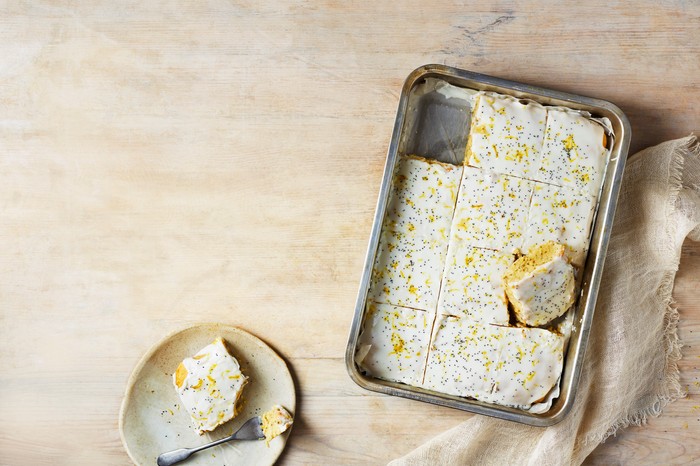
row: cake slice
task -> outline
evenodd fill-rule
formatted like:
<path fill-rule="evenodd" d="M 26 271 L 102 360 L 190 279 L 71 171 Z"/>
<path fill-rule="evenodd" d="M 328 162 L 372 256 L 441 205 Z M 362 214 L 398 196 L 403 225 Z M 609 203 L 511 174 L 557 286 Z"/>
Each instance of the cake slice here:
<path fill-rule="evenodd" d="M 527 227 L 524 235 L 523 252 L 528 252 L 531 248 L 548 241 L 554 241 L 565 245 L 570 262 L 580 268 L 585 261 L 589 243 L 592 220 L 596 203 L 596 198 L 586 194 L 581 194 L 570 188 L 556 186 L 540 183 L 535 183 L 534 190 L 528 216 Z"/>
<path fill-rule="evenodd" d="M 426 369 L 423 387 L 432 390 L 452 395 L 468 397 L 480 400 L 487 400 L 496 381 L 497 367 L 500 348 L 501 328 L 451 316 L 438 316 L 434 329 Z"/>
<path fill-rule="evenodd" d="M 519 178 L 491 173 L 471 167 L 465 167 L 452 225 L 450 229 L 451 241 L 461 241 L 469 246 L 496 250 L 509 253 L 519 250 L 522 244 L 533 186 L 533 182 Z"/>
<path fill-rule="evenodd" d="M 545 325 L 566 312 L 575 300 L 574 290 L 575 286 L 574 269 L 565 256 L 566 249 L 565 245 L 549 241 L 540 245 L 530 248 L 528 254 L 520 258 L 509 267 L 503 277 L 506 292 L 518 320 L 522 323 L 532 327 Z"/>
<path fill-rule="evenodd" d="M 608 159 L 607 136 L 601 124 L 579 113 L 570 110 L 553 108 L 548 110 L 544 141 L 539 167 L 535 176 L 536 180 L 570 188 L 578 192 L 597 197 L 599 193 Z"/>
<path fill-rule="evenodd" d="M 555 388 L 562 371 L 565 338 L 558 334 L 541 328 L 519 328 L 475 323 L 463 318 L 448 316 L 438 316 L 434 329 L 422 388 L 448 394 L 472 398 L 481 401 L 525 409 L 536 403 L 546 400 L 547 395 Z"/>
<path fill-rule="evenodd" d="M 194 425 L 200 434 L 210 431 L 232 419 L 237 415 L 236 404 L 248 379 L 241 371 L 238 361 L 229 352 L 220 336 L 212 343 L 206 346 L 196 353 L 193 357 L 185 358 L 180 364 L 173 375 L 173 382 L 184 407 L 191 417 Z"/>
<path fill-rule="evenodd" d="M 540 164 L 540 154 L 543 144 L 546 119 L 546 109 L 537 103 L 524 101 L 512 97 L 490 93 L 481 93 L 477 96 L 472 115 L 471 125 L 465 159 L 467 165 L 498 173 L 507 174 L 527 178 L 534 176 Z"/>
<path fill-rule="evenodd" d="M 271 441 L 289 429 L 293 423 L 293 419 L 291 414 L 286 409 L 280 405 L 275 405 L 261 416 L 261 428 L 265 437 L 266 444 L 268 448 Z"/>
<path fill-rule="evenodd" d="M 535 328 L 524 328 L 502 327 L 496 375 L 492 392 L 483 398 L 487 401 L 507 406 L 527 409 L 533 404 L 543 401 L 558 382 L 563 368 L 564 345 L 565 337 L 545 329 Z"/>
<path fill-rule="evenodd" d="M 450 225 L 454 211 L 462 167 L 439 162 L 415 156 L 398 156 L 393 178 L 391 190 L 387 205 L 386 218 L 382 228 L 402 233 L 408 236 L 447 240 Z"/>
<path fill-rule="evenodd" d="M 379 245 L 372 273 L 369 294 L 369 298 L 379 303 L 384 303 L 415 308 L 432 312 L 436 309 L 440 284 L 440 280 L 444 265 L 447 249 L 447 240 L 441 240 L 419 237 L 411 237 L 404 233 L 388 231 L 383 231 L 380 235 Z"/>
<path fill-rule="evenodd" d="M 438 303 L 438 313 L 443 314 L 464 317 L 474 322 L 508 324 L 509 318 L 505 294 L 501 278 L 514 259 L 512 255 L 486 249 L 475 248 L 453 238 L 449 243 L 446 262 L 441 284 L 441 288 Z"/>
<path fill-rule="evenodd" d="M 355 356 L 356 364 L 371 376 L 391 381 L 415 385 L 419 384 L 422 380 L 434 314 L 418 310 L 383 304 L 368 302 L 366 309 L 362 329 L 358 342 L 358 350 Z"/>

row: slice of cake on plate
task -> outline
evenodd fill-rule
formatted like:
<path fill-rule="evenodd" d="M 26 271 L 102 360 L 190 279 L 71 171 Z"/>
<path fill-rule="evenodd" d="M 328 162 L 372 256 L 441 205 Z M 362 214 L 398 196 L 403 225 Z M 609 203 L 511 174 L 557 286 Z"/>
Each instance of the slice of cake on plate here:
<path fill-rule="evenodd" d="M 452 241 L 460 241 L 469 246 L 496 250 L 508 253 L 519 250 L 522 246 L 530 201 L 534 183 L 520 178 L 492 173 L 470 167 L 465 167 L 462 181 L 451 229 Z"/>
<path fill-rule="evenodd" d="M 173 376 L 173 382 L 184 407 L 189 414 L 196 429 L 202 434 L 207 431 L 211 431 L 220 425 L 234 418 L 237 414 L 236 404 L 248 379 L 241 371 L 239 363 L 228 351 L 222 339 L 218 337 L 214 342 L 204 347 L 193 356 L 184 359 L 177 368 Z"/>

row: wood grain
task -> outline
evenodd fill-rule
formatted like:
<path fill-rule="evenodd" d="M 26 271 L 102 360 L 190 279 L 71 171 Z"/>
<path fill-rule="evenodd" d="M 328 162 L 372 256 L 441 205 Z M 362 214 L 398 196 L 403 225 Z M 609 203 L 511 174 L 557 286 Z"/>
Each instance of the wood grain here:
<path fill-rule="evenodd" d="M 700 6 L 692 1 L 588 2 L 440 2 L 238 1 L 66 2 L 60 1 L 0 2 L 0 209 L 0 447 L 2 464 L 129 464 L 117 432 L 118 410 L 129 373 L 143 353 L 166 333 L 196 321 L 221 321 L 240 326 L 266 340 L 290 361 L 300 389 L 299 417 L 282 464 L 383 464 L 469 417 L 466 413 L 364 392 L 347 378 L 342 359 L 380 180 L 402 81 L 411 70 L 424 63 L 443 63 L 488 74 L 610 100 L 624 109 L 632 124 L 632 151 L 699 130 Z M 685 345 L 680 377 L 689 394 L 643 428 L 630 428 L 599 447 L 589 459 L 590 464 L 679 464 L 700 460 L 700 244 L 686 243 L 674 292 L 681 312 L 680 335 Z"/>

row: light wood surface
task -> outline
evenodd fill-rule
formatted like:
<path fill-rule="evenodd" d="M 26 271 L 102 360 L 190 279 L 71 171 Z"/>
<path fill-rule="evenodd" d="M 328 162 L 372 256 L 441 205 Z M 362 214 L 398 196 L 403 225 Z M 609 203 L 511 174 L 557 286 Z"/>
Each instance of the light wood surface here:
<path fill-rule="evenodd" d="M 623 108 L 633 125 L 632 151 L 699 130 L 700 4 L 692 1 L 588 2 L 354 2 L 328 1 L 292 3 L 266 1 L 0 2 L 0 410 L 0 465 L 129 464 L 118 434 L 118 411 L 129 374 L 143 353 L 163 336 L 196 321 L 218 321 L 237 325 L 263 338 L 288 360 L 299 387 L 298 417 L 281 464 L 382 464 L 470 417 L 466 413 L 362 391 L 347 377 L 342 358 L 402 80 L 417 66 L 435 62 L 609 100 Z M 684 344 L 680 376 L 689 396 L 671 405 L 645 427 L 628 429 L 599 447 L 590 458 L 590 464 L 682 464 L 700 459 L 700 244 L 685 243 L 675 289 Z"/>

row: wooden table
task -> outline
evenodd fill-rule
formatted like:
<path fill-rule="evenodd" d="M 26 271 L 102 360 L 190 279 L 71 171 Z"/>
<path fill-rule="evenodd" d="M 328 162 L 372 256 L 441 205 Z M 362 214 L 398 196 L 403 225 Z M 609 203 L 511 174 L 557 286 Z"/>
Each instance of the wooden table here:
<path fill-rule="evenodd" d="M 0 207 L 0 464 L 129 464 L 118 435 L 117 418 L 127 378 L 142 354 L 166 333 L 201 320 L 235 324 L 265 339 L 288 360 L 298 383 L 300 415 L 281 464 L 382 464 L 470 417 L 467 413 L 365 392 L 349 381 L 342 359 L 387 148 L 402 81 L 418 65 L 435 62 L 614 101 L 629 115 L 633 130 L 632 151 L 699 130 L 700 4 L 690 1 L 592 2 L 473 2 L 460 5 L 386 1 L 326 2 L 241 1 L 235 2 L 5 2 L 0 5 Z M 681 311 L 680 335 L 685 343 L 680 377 L 689 397 L 672 404 L 646 427 L 629 429 L 595 450 L 590 463 L 683 463 L 700 457 L 700 244 L 685 244 L 674 293 Z"/>

